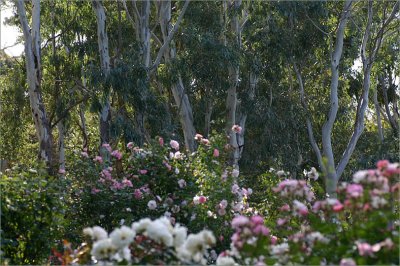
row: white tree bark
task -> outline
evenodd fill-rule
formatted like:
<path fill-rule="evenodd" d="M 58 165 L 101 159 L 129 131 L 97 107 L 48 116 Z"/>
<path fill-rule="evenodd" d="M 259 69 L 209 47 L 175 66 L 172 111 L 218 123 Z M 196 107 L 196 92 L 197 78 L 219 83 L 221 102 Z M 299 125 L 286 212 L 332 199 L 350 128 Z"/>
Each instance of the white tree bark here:
<path fill-rule="evenodd" d="M 368 5 L 368 20 L 361 47 L 361 56 L 363 64 L 363 76 L 364 74 L 362 93 L 358 103 L 356 117 L 353 133 L 347 146 L 336 169 L 337 180 L 339 179 L 348 163 L 351 156 L 356 146 L 358 140 L 364 129 L 364 120 L 365 112 L 368 106 L 369 99 L 370 81 L 372 67 L 385 35 L 385 30 L 390 23 L 395 17 L 399 10 L 399 1 L 396 2 L 390 15 L 383 23 L 372 43 L 373 44 L 369 44 L 370 34 L 371 36 L 373 5 L 373 1 L 369 0 Z M 367 56 L 366 46 L 370 46 L 370 51 Z"/>
<path fill-rule="evenodd" d="M 29 88 L 29 95 L 32 114 L 36 130 L 36 134 L 39 141 L 39 156 L 47 165 L 51 167 L 53 156 L 52 148 L 53 146 L 53 141 L 51 129 L 42 98 L 41 87 L 41 79 L 42 75 L 41 70 L 41 59 L 40 46 L 41 42 L 40 33 L 40 0 L 32 0 L 32 28 L 29 27 L 25 9 L 25 5 L 23 0 L 18 0 L 16 3 L 19 17 L 23 32 L 24 38 L 27 75 L 27 80 Z"/>
<path fill-rule="evenodd" d="M 101 67 L 102 71 L 106 78 L 109 76 L 110 70 L 110 61 L 108 43 L 108 37 L 106 29 L 106 17 L 104 8 L 101 1 L 95 0 L 91 3 L 96 14 L 98 43 L 100 58 Z M 110 142 L 110 131 L 111 109 L 109 95 L 106 95 L 106 99 L 103 104 L 102 109 L 100 113 L 100 138 L 101 144 Z"/>
<path fill-rule="evenodd" d="M 151 33 L 149 25 L 150 9 L 150 4 L 151 4 L 150 0 L 143 0 L 142 3 L 140 17 L 140 36 L 142 48 L 142 53 L 143 63 L 146 68 L 150 67 L 151 57 L 150 59 L 151 51 L 151 45 L 150 43 Z"/>
<path fill-rule="evenodd" d="M 326 191 L 329 195 L 334 196 L 336 195 L 336 191 L 338 179 L 335 169 L 335 163 L 331 139 L 333 126 L 336 119 L 339 104 L 338 93 L 339 71 L 339 66 L 342 54 L 345 28 L 350 14 L 350 10 L 353 0 L 346 0 L 343 9 L 336 34 L 336 38 L 334 50 L 331 56 L 331 73 L 330 96 L 330 108 L 327 120 L 324 124 L 322 130 L 322 137 L 323 153 L 327 160 L 326 166 L 324 167 L 326 179 Z"/>
<path fill-rule="evenodd" d="M 178 72 L 178 81 L 171 85 L 171 89 L 174 99 L 176 105 L 179 111 L 179 116 L 183 131 L 185 142 L 185 146 L 187 150 L 191 151 L 191 152 L 195 150 L 195 142 L 194 137 L 196 132 L 193 123 L 193 115 L 192 108 L 190 103 L 189 98 L 185 91 L 184 85 L 181 77 Z M 166 63 L 171 62 L 169 61 L 176 57 L 176 48 L 171 36 L 175 32 L 177 28 L 171 24 L 171 0 L 161 2 L 161 8 L 160 23 L 163 35 L 163 39 L 164 43 L 168 49 L 164 49 L 164 58 Z M 184 6 L 178 19 L 182 19 L 183 14 L 185 11 L 189 2 L 187 0 Z M 160 50 L 164 48 L 160 48 Z"/>

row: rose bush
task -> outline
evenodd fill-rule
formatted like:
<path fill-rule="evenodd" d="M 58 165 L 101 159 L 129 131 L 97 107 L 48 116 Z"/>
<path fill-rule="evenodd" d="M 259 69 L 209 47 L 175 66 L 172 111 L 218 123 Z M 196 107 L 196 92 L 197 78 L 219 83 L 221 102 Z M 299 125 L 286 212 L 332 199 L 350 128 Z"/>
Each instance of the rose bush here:
<path fill-rule="evenodd" d="M 399 203 L 399 164 L 379 161 L 376 169 L 360 171 L 353 176 L 353 183 L 342 183 L 338 190 L 338 198 L 316 199 L 314 193 L 306 181 L 285 179 L 272 189 L 284 203 L 279 209 L 275 225 L 267 228 L 264 218 L 258 215 L 247 216 L 236 214 L 230 224 L 233 233 L 230 239 L 230 248 L 222 251 L 217 255 L 211 247 L 218 244 L 214 235 L 210 230 L 187 236 L 187 228 L 179 224 L 173 225 L 170 218 L 164 217 L 154 221 L 146 218 L 127 227 L 116 228 L 109 236 L 104 229 L 88 228 L 84 232 L 91 237 L 85 247 L 86 260 L 82 261 L 80 257 L 75 258 L 76 263 L 92 263 L 98 260 L 125 263 L 198 264 L 215 263 L 219 265 L 256 265 L 298 263 L 303 264 L 337 264 L 344 265 L 399 264 L 399 230 L 398 209 Z M 101 252 L 104 248 L 108 252 Z"/>
<path fill-rule="evenodd" d="M 128 143 L 124 153 L 106 144 L 103 145 L 102 154 L 91 157 L 84 151 L 77 155 L 76 163 L 67 174 L 72 177 L 73 182 L 72 189 L 73 204 L 71 208 L 70 217 L 81 217 L 75 225 L 75 235 L 66 236 L 74 242 L 81 240 L 79 233 L 84 227 L 96 224 L 109 230 L 121 224 L 129 224 L 144 217 L 155 218 L 162 216 L 168 217 L 174 223 L 186 224 L 190 231 L 201 231 L 206 223 L 208 229 L 213 230 L 216 234 L 221 247 L 229 245 L 229 237 L 232 231 L 228 225 L 234 215 L 251 211 L 248 201 L 253 189 L 240 187 L 239 171 L 229 166 L 227 160 L 229 150 L 221 149 L 225 144 L 223 138 L 219 136 L 207 139 L 197 133 L 198 148 L 196 152 L 189 154 L 181 150 L 178 141 L 174 140 L 165 141 L 161 138 L 157 138 L 142 148 L 137 147 L 132 143 Z"/>

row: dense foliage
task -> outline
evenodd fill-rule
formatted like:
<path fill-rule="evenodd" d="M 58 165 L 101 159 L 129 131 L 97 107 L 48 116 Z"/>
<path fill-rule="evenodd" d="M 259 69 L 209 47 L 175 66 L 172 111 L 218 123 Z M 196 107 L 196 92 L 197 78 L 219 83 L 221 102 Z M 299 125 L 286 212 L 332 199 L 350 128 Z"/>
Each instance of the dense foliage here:
<path fill-rule="evenodd" d="M 22 32 L 18 42 L 24 44 L 25 52 L 19 56 L 9 57 L 7 48 L 0 50 L 0 88 L 1 264 L 91 264 L 99 261 L 138 264 L 245 264 L 250 265 L 277 264 L 398 264 L 398 220 L 399 166 L 395 162 L 399 161 L 399 55 L 400 1 L 262 1 L 240 0 L 205 1 L 149 1 L 64 1 L 16 0 L 0 2 L 14 12 L 1 26 L 15 26 Z"/>

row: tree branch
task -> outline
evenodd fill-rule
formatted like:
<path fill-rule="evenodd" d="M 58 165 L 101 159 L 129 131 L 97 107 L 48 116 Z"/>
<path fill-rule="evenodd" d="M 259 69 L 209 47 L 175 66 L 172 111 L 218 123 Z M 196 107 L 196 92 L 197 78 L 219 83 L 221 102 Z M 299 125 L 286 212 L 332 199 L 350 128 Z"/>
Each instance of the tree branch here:
<path fill-rule="evenodd" d="M 186 0 L 181 12 L 177 20 L 177 21 L 169 33 L 168 36 L 163 45 L 160 49 L 158 53 L 154 63 L 150 68 L 150 73 L 153 73 L 160 63 L 163 56 L 170 43 L 180 24 L 187 8 L 189 4 L 190 0 Z"/>
<path fill-rule="evenodd" d="M 300 97 L 301 103 L 306 114 L 306 123 L 309 140 L 312 147 L 317 157 L 318 163 L 322 171 L 325 172 L 325 169 L 323 161 L 322 154 L 320 148 L 319 148 L 314 136 L 312 123 L 309 112 L 306 100 L 305 99 L 305 95 L 304 84 L 302 78 L 301 73 L 297 66 L 297 64 L 293 60 L 292 64 L 299 84 L 300 92 Z"/>

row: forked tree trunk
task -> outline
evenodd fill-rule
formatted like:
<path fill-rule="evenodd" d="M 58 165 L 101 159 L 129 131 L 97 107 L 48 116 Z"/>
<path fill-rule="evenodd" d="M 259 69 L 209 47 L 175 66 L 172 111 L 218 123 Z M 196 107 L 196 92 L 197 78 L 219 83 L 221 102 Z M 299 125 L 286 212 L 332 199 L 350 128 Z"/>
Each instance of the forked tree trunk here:
<path fill-rule="evenodd" d="M 41 47 L 40 30 L 40 0 L 32 0 L 32 28 L 29 27 L 23 0 L 18 0 L 16 3 L 19 17 L 23 32 L 25 47 L 25 57 L 27 73 L 27 80 L 29 88 L 28 92 L 30 101 L 31 110 L 39 143 L 39 156 L 47 165 L 52 172 L 53 162 L 53 154 L 52 150 L 53 144 L 52 132 L 46 112 L 42 97 L 41 88 L 41 79 L 42 75 L 41 68 L 41 55 L 40 51 Z"/>
<path fill-rule="evenodd" d="M 341 14 L 340 20 L 336 34 L 336 38 L 334 50 L 331 56 L 331 72 L 330 95 L 330 108 L 327 120 L 323 126 L 322 131 L 322 141 L 323 153 L 327 160 L 326 165 L 321 168 L 324 169 L 326 178 L 326 192 L 331 196 L 336 197 L 336 192 L 338 180 L 338 175 L 336 174 L 334 157 L 332 145 L 332 131 L 337 115 L 339 103 L 338 94 L 339 72 L 339 66 L 342 54 L 345 28 L 350 14 L 350 8 L 352 4 L 352 0 L 347 0 L 344 4 L 343 10 Z"/>
<path fill-rule="evenodd" d="M 181 77 L 178 72 L 178 77 L 176 82 L 172 84 L 171 89 L 173 96 L 179 112 L 179 116 L 183 131 L 185 142 L 185 148 L 191 152 L 195 150 L 195 142 L 194 137 L 196 132 L 193 123 L 193 115 L 192 108 L 190 103 L 189 98 L 185 91 L 184 85 Z M 162 11 L 160 19 L 160 23 L 162 30 L 163 39 L 164 43 L 168 42 L 168 38 L 172 31 L 173 27 L 171 23 L 171 1 L 163 1 L 161 5 L 161 9 Z M 169 49 L 165 50 L 164 57 L 166 64 L 176 57 L 176 51 L 175 44 L 172 40 L 169 45 Z"/>
<path fill-rule="evenodd" d="M 106 29 L 106 17 L 104 8 L 101 1 L 95 0 L 91 3 L 96 14 L 98 43 L 100 58 L 101 68 L 104 75 L 106 80 L 110 73 L 110 61 L 108 43 L 108 37 Z M 109 95 L 107 94 L 100 113 L 100 138 L 101 144 L 110 142 L 110 129 L 111 113 L 111 109 Z"/>

